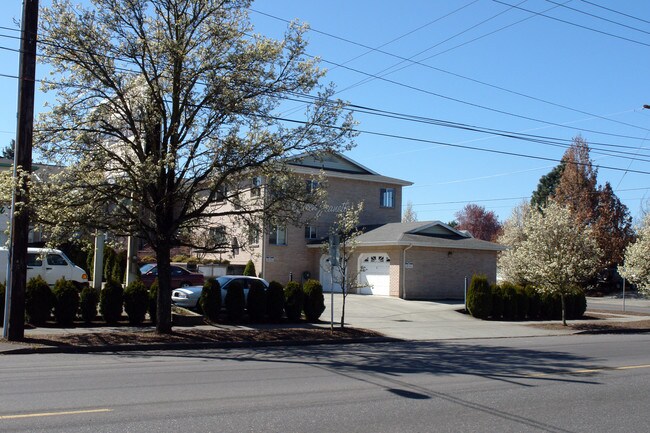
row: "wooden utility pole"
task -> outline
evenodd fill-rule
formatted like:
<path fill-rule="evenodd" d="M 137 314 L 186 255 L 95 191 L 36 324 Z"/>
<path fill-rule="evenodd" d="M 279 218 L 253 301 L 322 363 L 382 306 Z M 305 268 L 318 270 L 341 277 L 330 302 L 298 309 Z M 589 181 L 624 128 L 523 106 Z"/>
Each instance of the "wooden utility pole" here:
<path fill-rule="evenodd" d="M 16 173 L 16 167 L 20 167 L 23 173 L 29 174 L 32 170 L 32 151 L 35 85 L 36 54 L 39 0 L 24 0 L 23 7 L 19 76 L 17 135 L 14 158 L 14 173 Z M 28 184 L 25 176 L 20 176 L 13 197 L 10 247 L 9 251 L 10 259 L 10 277 L 7 282 L 8 316 L 5 320 L 4 337 L 13 341 L 23 340 L 24 336 L 24 328 L 27 250 L 29 229 L 28 198 Z"/>

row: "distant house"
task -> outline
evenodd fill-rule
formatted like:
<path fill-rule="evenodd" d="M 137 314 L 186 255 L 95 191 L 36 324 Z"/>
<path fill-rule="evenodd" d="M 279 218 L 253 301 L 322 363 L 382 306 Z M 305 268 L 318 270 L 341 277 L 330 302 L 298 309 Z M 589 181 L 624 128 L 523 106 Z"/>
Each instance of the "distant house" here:
<path fill-rule="evenodd" d="M 327 187 L 327 204 L 320 209 L 313 210 L 313 221 L 307 226 L 265 227 L 262 233 L 249 233 L 245 249 L 238 246 L 243 243 L 236 238 L 231 239 L 232 248 L 217 257 L 230 261 L 229 273 L 239 274 L 249 260 L 253 261 L 258 272 L 266 279 L 285 283 L 291 279 L 299 281 L 309 278 L 319 279 L 327 292 L 340 290 L 337 286 L 332 287 L 328 254 L 322 253 L 321 242 L 328 237 L 330 227 L 346 202 L 352 203 L 365 202 L 359 224 L 367 229 L 360 239 L 351 266 L 359 271 L 359 281 L 363 286 L 358 293 L 373 295 L 398 297 L 406 299 L 428 299 L 463 298 L 464 276 L 471 277 L 475 273 L 484 274 L 493 282 L 496 278 L 496 255 L 502 248 L 498 245 L 473 238 L 469 234 L 458 231 L 438 221 L 401 223 L 402 188 L 413 184 L 404 180 L 383 176 L 340 154 L 335 153 L 319 158 L 304 156 L 294 158 L 289 165 L 296 174 L 305 178 L 307 188 L 317 188 L 314 179 L 325 177 Z M 262 193 L 265 179 L 255 178 L 245 188 L 251 196 Z M 229 222 L 214 221 L 210 230 L 221 236 L 237 231 L 225 229 Z M 243 228 L 239 228 L 240 234 L 247 231 Z"/>

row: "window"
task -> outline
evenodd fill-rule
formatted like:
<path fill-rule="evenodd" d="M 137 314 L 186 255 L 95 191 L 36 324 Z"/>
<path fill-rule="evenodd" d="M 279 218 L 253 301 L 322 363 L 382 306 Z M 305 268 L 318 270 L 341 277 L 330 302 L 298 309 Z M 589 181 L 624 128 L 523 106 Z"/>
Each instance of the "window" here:
<path fill-rule="evenodd" d="M 269 237 L 269 243 L 272 245 L 287 245 L 286 232 L 286 227 L 276 226 L 272 226 Z"/>
<path fill-rule="evenodd" d="M 258 227 L 254 227 L 250 226 L 248 230 L 248 244 L 251 245 L 257 245 L 259 244 L 259 240 L 260 234 Z"/>
<path fill-rule="evenodd" d="M 216 197 L 217 202 L 221 202 L 225 201 L 228 193 L 228 189 L 226 185 L 220 185 L 217 189 L 217 199 Z"/>
<path fill-rule="evenodd" d="M 251 179 L 251 187 L 250 191 L 251 197 L 259 197 L 261 189 L 262 181 L 261 177 L 257 176 Z"/>
<path fill-rule="evenodd" d="M 387 208 L 395 208 L 395 188 L 381 188 L 380 193 L 380 207 Z"/>
<path fill-rule="evenodd" d="M 35 253 L 29 253 L 28 255 L 27 262 L 27 266 L 39 267 L 42 266 L 42 259 L 40 255 Z"/>
<path fill-rule="evenodd" d="M 305 238 L 308 239 L 317 239 L 317 231 L 316 227 L 312 226 L 305 226 Z"/>
<path fill-rule="evenodd" d="M 214 247 L 223 247 L 226 243 L 226 230 L 224 226 L 218 226 L 214 227 L 210 227 L 208 230 L 208 234 L 210 242 Z"/>
<path fill-rule="evenodd" d="M 47 254 L 47 263 L 48 265 L 59 266 L 67 266 L 67 262 L 66 261 L 61 255 L 57 254 Z"/>
<path fill-rule="evenodd" d="M 313 193 L 318 189 L 319 185 L 318 181 L 314 180 L 307 180 L 306 183 L 306 192 L 311 194 L 312 193 Z"/>

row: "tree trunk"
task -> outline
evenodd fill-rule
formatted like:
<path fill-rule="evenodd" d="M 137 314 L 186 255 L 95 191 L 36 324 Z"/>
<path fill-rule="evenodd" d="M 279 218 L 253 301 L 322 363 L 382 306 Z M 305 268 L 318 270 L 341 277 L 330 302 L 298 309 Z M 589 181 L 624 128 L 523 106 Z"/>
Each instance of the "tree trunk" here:
<path fill-rule="evenodd" d="M 157 315 L 156 332 L 160 334 L 169 334 L 172 330 L 171 303 L 171 269 L 170 248 L 169 244 L 164 243 L 156 248 L 158 275 L 158 285 L 159 283 L 157 298 Z"/>
<path fill-rule="evenodd" d="M 346 267 L 342 267 L 343 275 L 342 281 L 343 283 L 341 288 L 342 290 L 342 306 L 341 319 L 341 323 L 340 327 L 344 329 L 345 323 L 345 305 L 347 293 L 347 285 L 348 287 L 346 276 Z"/>
<path fill-rule="evenodd" d="M 565 296 L 562 292 L 560 295 L 561 299 L 561 308 L 562 322 L 564 326 L 567 326 L 566 319 L 566 311 Z"/>

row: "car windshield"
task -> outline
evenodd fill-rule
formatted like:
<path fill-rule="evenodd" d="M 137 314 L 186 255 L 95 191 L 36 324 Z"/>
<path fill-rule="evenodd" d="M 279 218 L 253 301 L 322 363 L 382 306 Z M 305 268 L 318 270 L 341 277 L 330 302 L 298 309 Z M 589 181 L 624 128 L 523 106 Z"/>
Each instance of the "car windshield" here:
<path fill-rule="evenodd" d="M 140 267 L 140 273 L 143 274 L 147 273 L 150 270 L 156 266 L 156 264 L 148 263 L 149 264 L 145 264 Z"/>
<path fill-rule="evenodd" d="M 224 287 L 227 283 L 233 279 L 232 277 L 225 276 L 221 276 L 216 279 L 220 286 L 220 287 Z"/>

